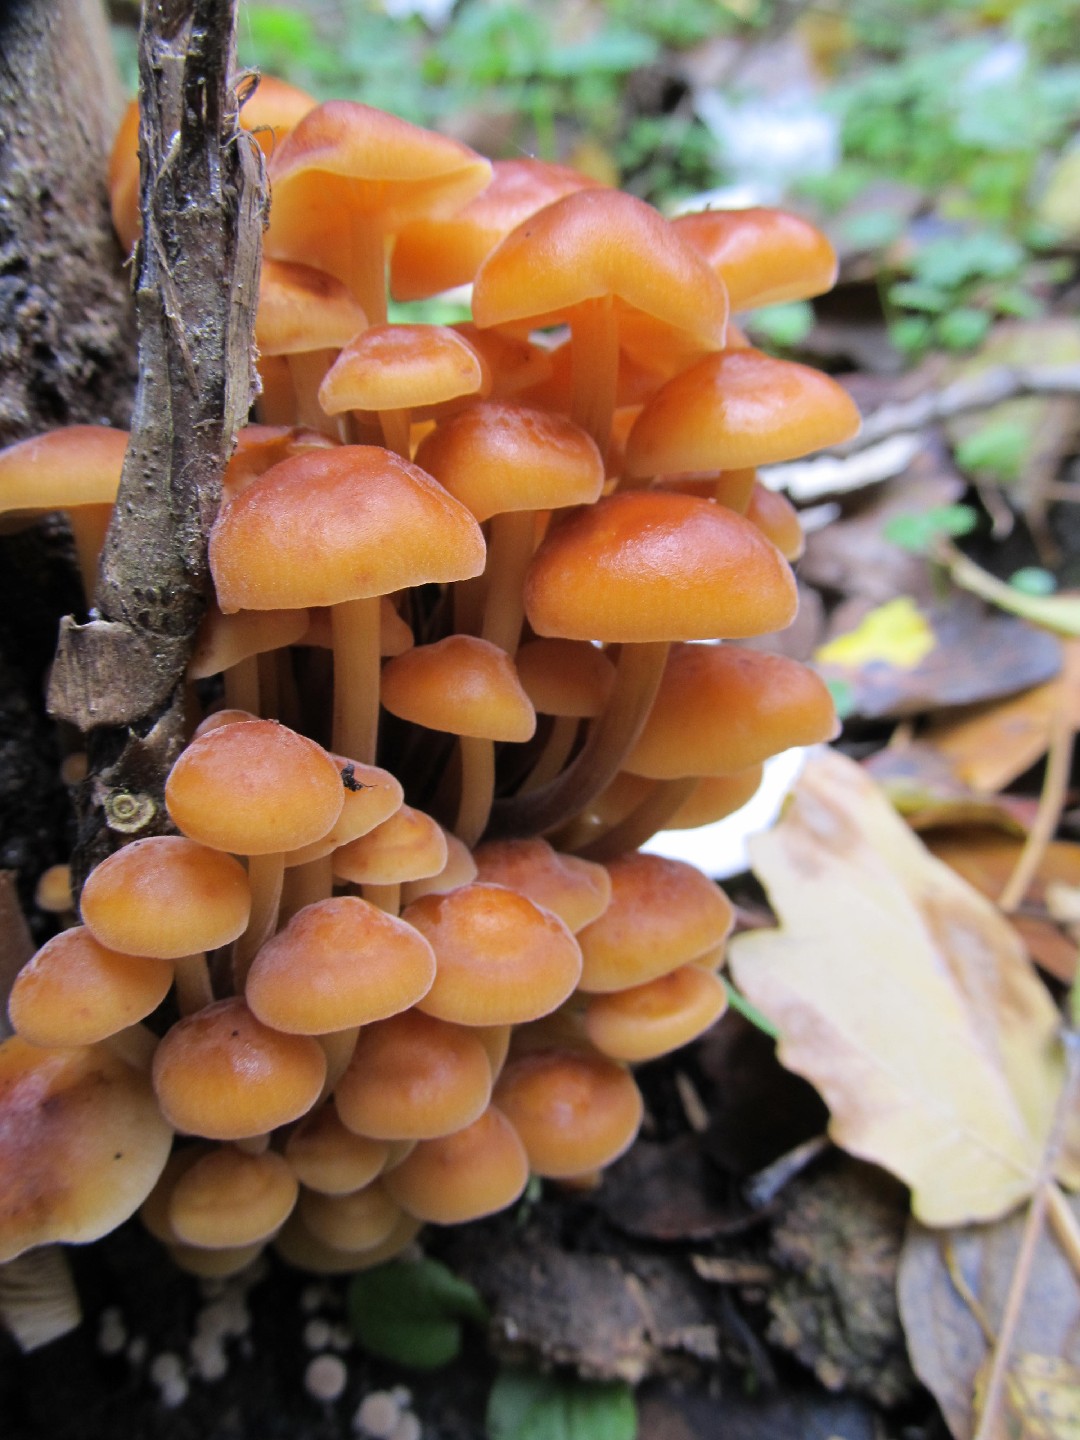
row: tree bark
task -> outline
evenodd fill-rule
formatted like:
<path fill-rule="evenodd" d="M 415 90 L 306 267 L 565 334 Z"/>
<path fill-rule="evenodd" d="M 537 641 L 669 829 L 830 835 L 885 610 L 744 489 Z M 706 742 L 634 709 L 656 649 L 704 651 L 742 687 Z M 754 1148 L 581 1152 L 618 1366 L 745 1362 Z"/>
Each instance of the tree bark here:
<path fill-rule="evenodd" d="M 76 879 L 124 840 L 169 829 L 163 798 L 164 779 L 185 738 L 183 670 L 211 588 L 205 548 L 236 431 L 246 419 L 254 391 L 253 330 L 266 191 L 259 150 L 239 129 L 237 99 L 233 86 L 235 12 L 232 0 L 146 0 L 140 37 L 141 194 L 144 234 L 135 255 L 139 377 L 131 435 L 116 507 L 102 559 L 94 618 L 85 626 L 65 619 L 50 686 L 49 709 L 87 733 L 91 775 L 82 792 L 75 862 Z"/>
<path fill-rule="evenodd" d="M 134 319 L 128 280 L 111 224 L 106 183 L 107 158 L 120 108 L 120 88 L 100 0 L 10 0 L 0 7 L 0 447 L 60 425 L 79 423 L 129 424 L 135 374 Z M 0 866 L 18 873 L 22 903 L 30 914 L 35 879 L 49 865 L 67 859 L 71 844 L 70 808 L 61 781 L 53 727 L 44 710 L 44 678 L 54 653 L 58 617 L 81 602 L 65 529 L 55 522 L 0 538 Z"/>

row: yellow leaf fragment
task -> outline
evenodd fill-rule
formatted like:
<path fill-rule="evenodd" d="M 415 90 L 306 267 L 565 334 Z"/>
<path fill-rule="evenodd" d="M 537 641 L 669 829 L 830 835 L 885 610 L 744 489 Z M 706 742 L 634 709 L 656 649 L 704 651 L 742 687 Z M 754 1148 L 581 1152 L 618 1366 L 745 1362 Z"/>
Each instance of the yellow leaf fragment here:
<path fill-rule="evenodd" d="M 911 598 L 904 596 L 888 602 L 869 613 L 855 629 L 837 637 L 816 651 L 815 660 L 854 669 L 875 662 L 882 662 L 899 669 L 913 669 L 935 648 L 936 641 L 932 627 Z"/>
<path fill-rule="evenodd" d="M 831 1133 L 839 1145 L 890 1170 L 912 1188 L 914 1213 L 928 1225 L 953 1225 L 1003 1214 L 1031 1193 L 1063 1073 L 1057 1013 L 1014 933 L 994 906 L 929 854 L 858 764 L 827 750 L 809 760 L 778 826 L 750 842 L 754 870 L 766 888 L 783 928 L 737 936 L 729 951 L 738 988 L 780 1029 L 780 1060 L 816 1086 L 832 1112 Z"/>

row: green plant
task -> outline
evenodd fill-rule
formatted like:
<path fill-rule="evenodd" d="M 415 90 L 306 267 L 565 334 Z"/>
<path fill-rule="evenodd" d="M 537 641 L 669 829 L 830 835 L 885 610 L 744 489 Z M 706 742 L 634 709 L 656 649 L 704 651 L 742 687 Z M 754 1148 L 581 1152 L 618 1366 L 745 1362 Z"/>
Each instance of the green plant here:
<path fill-rule="evenodd" d="M 350 1325 L 360 1344 L 374 1355 L 417 1369 L 434 1369 L 449 1363 L 460 1353 L 466 1320 L 482 1326 L 488 1320 L 487 1311 L 477 1291 L 437 1261 L 425 1258 L 417 1261 L 396 1260 L 353 1277 L 348 1290 L 348 1313 Z"/>
<path fill-rule="evenodd" d="M 486 1425 L 489 1440 L 633 1440 L 637 1433 L 637 1415 L 631 1387 L 621 1382 L 596 1382 L 565 1374 L 542 1374 L 528 1369 L 507 1367 L 500 1371 L 494 1383 L 487 1408 Z"/>

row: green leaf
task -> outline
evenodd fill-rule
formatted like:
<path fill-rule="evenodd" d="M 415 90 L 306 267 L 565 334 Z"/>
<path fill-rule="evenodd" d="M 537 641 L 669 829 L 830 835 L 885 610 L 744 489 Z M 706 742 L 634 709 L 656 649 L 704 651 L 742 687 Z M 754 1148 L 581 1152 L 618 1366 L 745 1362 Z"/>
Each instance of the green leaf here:
<path fill-rule="evenodd" d="M 1041 567 L 1029 566 L 1018 570 L 1009 577 L 1008 584 L 1026 595 L 1045 596 L 1053 594 L 1057 588 L 1057 582 L 1052 573 Z"/>
<path fill-rule="evenodd" d="M 488 1403 L 486 1425 L 488 1440 L 634 1440 L 637 1434 L 636 1408 L 631 1387 L 621 1382 L 595 1382 L 564 1375 L 543 1375 L 526 1369 L 504 1368 L 496 1377 Z"/>
<path fill-rule="evenodd" d="M 725 976 L 721 976 L 731 1008 L 736 1011 L 771 1039 L 777 1040 L 781 1037 L 779 1028 L 737 990 Z M 838 685 L 847 685 L 850 692 L 851 687 L 849 682 L 839 680 Z M 833 682 L 827 682 L 831 692 L 833 688 Z"/>
<path fill-rule="evenodd" d="M 953 350 L 972 349 L 984 338 L 991 324 L 991 317 L 986 311 L 970 306 L 961 306 L 941 316 L 937 324 L 937 335 L 942 344 Z"/>
<path fill-rule="evenodd" d="M 920 513 L 913 512 L 896 516 L 883 527 L 885 538 L 904 549 L 917 553 L 926 553 L 938 538 L 945 536 L 955 537 L 970 533 L 978 522 L 978 514 L 972 507 L 960 504 L 932 508 Z"/>
<path fill-rule="evenodd" d="M 748 319 L 748 328 L 755 337 L 759 336 L 773 346 L 792 347 L 804 340 L 813 328 L 814 314 L 812 306 L 806 301 L 793 301 L 762 308 L 754 312 Z"/>
<path fill-rule="evenodd" d="M 432 1369 L 447 1364 L 459 1354 L 462 1343 L 462 1320 L 485 1324 L 489 1315 L 477 1291 L 437 1261 L 424 1259 L 417 1261 L 396 1260 L 355 1276 L 348 1289 L 349 1323 L 360 1344 L 372 1354 L 416 1369 Z"/>
<path fill-rule="evenodd" d="M 1028 452 L 1030 437 L 1028 428 L 1019 421 L 1006 418 L 986 422 L 962 440 L 955 448 L 955 462 L 965 473 L 1007 484 L 1018 479 Z"/>

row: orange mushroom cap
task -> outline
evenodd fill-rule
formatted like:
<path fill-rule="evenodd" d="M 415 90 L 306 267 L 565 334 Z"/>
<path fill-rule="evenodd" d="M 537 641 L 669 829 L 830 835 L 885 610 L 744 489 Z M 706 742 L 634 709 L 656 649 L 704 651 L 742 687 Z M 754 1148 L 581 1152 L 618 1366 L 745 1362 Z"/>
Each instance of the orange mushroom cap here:
<path fill-rule="evenodd" d="M 397 300 L 416 300 L 471 282 L 491 250 L 514 228 L 538 210 L 566 194 L 597 186 L 597 182 L 566 166 L 524 157 L 492 161 L 491 182 L 481 193 L 451 215 L 437 220 L 416 220 L 403 228 L 397 238 L 391 258 L 391 292 Z"/>
<path fill-rule="evenodd" d="M 482 572 L 485 555 L 484 539 L 473 516 L 422 470 L 379 446 L 344 446 L 297 455 L 272 467 L 221 509 L 210 538 L 210 562 L 222 611 L 332 605 L 351 598 L 380 596 L 415 584 L 465 579 Z"/>
<path fill-rule="evenodd" d="M 399 717 L 434 730 L 486 739 L 521 743 L 530 739 L 536 728 L 536 714 L 519 681 L 513 661 L 500 647 L 476 637 L 456 633 L 430 645 L 417 647 L 389 661 L 382 671 L 381 699 L 385 708 Z"/>
<path fill-rule="evenodd" d="M 180 1131 L 215 1139 L 232 1140 L 261 1135 L 306 1113 L 319 1098 L 326 1072 L 326 1060 L 319 1042 L 311 1037 L 280 1033 L 259 1021 L 240 997 L 232 997 L 212 1004 L 178 1021 L 161 1040 L 153 1059 L 153 1083 L 162 1111 Z"/>
<path fill-rule="evenodd" d="M 681 239 L 695 250 L 724 281 L 733 310 L 745 310 L 814 296 L 829 290 L 836 281 L 838 259 L 828 238 L 807 220 L 790 212 L 767 207 L 753 207 L 741 210 L 714 210 L 679 216 L 672 222 Z"/>
<path fill-rule="evenodd" d="M 122 953 L 174 960 L 229 943 L 245 931 L 252 901 L 247 875 L 237 860 L 180 836 L 156 836 L 133 841 L 95 866 L 83 887 L 80 905 L 84 924 L 99 943 Z"/>
<path fill-rule="evenodd" d="M 179 1243 L 215 1250 L 239 1248 L 268 1238 L 279 1229 L 293 1209 L 298 1195 L 298 1182 L 284 1158 L 272 1150 L 253 1155 L 230 1145 L 217 1147 L 199 1157 L 177 1179 L 168 1202 L 168 1225 Z"/>
<path fill-rule="evenodd" d="M 387 819 L 363 835 L 336 850 L 333 859 L 334 873 L 338 878 L 360 884 L 390 884 L 437 875 L 448 861 L 448 843 L 446 833 L 431 817 L 413 807 L 403 804 Z"/>
<path fill-rule="evenodd" d="M 9 998 L 9 1015 L 15 1031 L 31 1044 L 48 1047 L 94 1044 L 143 1019 L 161 1003 L 173 982 L 173 967 L 160 959 L 119 953 L 100 944 L 84 926 L 64 930 L 45 943 L 17 974 Z"/>
<path fill-rule="evenodd" d="M 333 1096 L 342 1123 L 358 1134 L 386 1140 L 434 1138 L 452 1132 L 472 1122 L 484 1110 L 490 1098 L 491 1072 L 486 1050 L 480 1040 L 464 1028 L 424 1014 L 414 1009 L 362 1029 L 351 1061 Z"/>
<path fill-rule="evenodd" d="M 659 1057 L 686 1044 L 706 1031 L 727 1009 L 727 991 L 720 977 L 706 969 L 687 965 L 639 985 L 613 993 L 591 996 L 585 1010 L 585 1029 L 598 1051 L 616 1060 L 637 1063 Z"/>
<path fill-rule="evenodd" d="M 623 765 L 627 771 L 658 780 L 740 772 L 792 746 L 814 744 L 835 738 L 839 727 L 831 694 L 816 672 L 788 657 L 736 646 L 689 645 L 672 648 L 661 685 L 643 732 Z"/>
<path fill-rule="evenodd" d="M 290 1133 L 285 1145 L 284 1155 L 296 1176 L 309 1189 L 328 1194 L 344 1194 L 360 1189 L 377 1177 L 387 1162 L 390 1149 L 385 1142 L 355 1134 L 344 1126 L 333 1103 L 327 1103 L 301 1119 Z"/>
<path fill-rule="evenodd" d="M 657 491 L 640 491 L 610 496 L 578 512 L 550 531 L 534 557 L 526 578 L 525 604 L 530 623 L 539 635 L 622 642 L 704 639 L 768 633 L 788 625 L 796 612 L 797 596 L 791 570 L 775 548 L 749 521 L 711 502 L 694 497 Z"/>
<path fill-rule="evenodd" d="M 494 1102 L 506 1116 L 523 1141 L 532 1171 L 548 1178 L 572 1177 L 604 1167 L 625 1151 L 636 1136 L 643 1114 L 643 1100 L 632 1077 L 623 1068 L 606 1058 L 576 1050 L 543 1049 L 510 1058 L 495 1089 Z"/>
<path fill-rule="evenodd" d="M 357 897 L 343 896 L 315 902 L 299 910 L 282 930 L 265 942 L 257 953 L 247 977 L 245 996 L 254 1014 L 268 1026 L 294 1034 L 323 1035 L 390 1017 L 419 1001 L 430 988 L 435 976 L 435 958 L 430 945 L 413 927 Z"/>
<path fill-rule="evenodd" d="M 0 1264 L 33 1247 L 56 1241 L 83 1243 L 102 1237 L 132 1215 L 152 1189 L 167 1161 L 173 1130 L 159 1111 L 147 1076 L 124 1063 L 105 1046 L 41 1049 L 14 1035 L 0 1044 Z"/>
<path fill-rule="evenodd" d="M 816 370 L 748 348 L 710 354 L 668 382 L 647 402 L 627 438 L 625 473 L 635 478 L 678 472 L 745 468 L 792 459 L 851 438 L 859 430 L 860 418 L 856 404 L 839 384 Z"/>
<path fill-rule="evenodd" d="M 307 265 L 264 259 L 260 272 L 259 299 L 255 325 L 255 339 L 261 354 L 273 356 L 294 354 L 323 349 L 341 349 L 367 326 L 367 318 L 363 310 L 344 285 L 324 272 Z"/>
<path fill-rule="evenodd" d="M 319 389 L 319 403 L 328 416 L 354 410 L 377 411 L 428 407 L 461 397 L 485 393 L 491 385 L 486 365 L 468 341 L 448 326 L 415 324 L 375 325 L 350 339 L 329 370 Z"/>
<path fill-rule="evenodd" d="M 507 887 L 476 882 L 443 895 L 426 895 L 408 906 L 403 916 L 429 939 L 437 961 L 436 980 L 418 1006 L 424 1013 L 466 1025 L 516 1024 L 539 1017 L 560 1005 L 572 992 L 580 976 L 580 952 L 571 931 L 559 917 Z"/>
<path fill-rule="evenodd" d="M 579 933 L 584 963 L 580 989 L 588 993 L 622 990 L 671 971 L 703 954 L 724 939 L 733 925 L 733 908 L 719 887 L 691 865 L 657 856 L 632 852 L 607 864 L 612 881 L 612 900 L 603 914 Z"/>
<path fill-rule="evenodd" d="M 509 887 L 559 916 L 573 933 L 603 913 L 610 901 L 611 891 L 610 877 L 603 866 L 572 855 L 559 854 L 545 839 L 535 838 L 485 842 L 474 851 L 479 881 Z"/>
<path fill-rule="evenodd" d="M 214 848 L 249 855 L 282 853 L 320 839 L 338 819 L 345 799 L 341 773 L 330 755 L 313 741 L 272 720 L 255 720 L 216 728 L 191 741 L 174 764 L 166 782 L 165 799 L 171 818 L 186 835 Z"/>
<path fill-rule="evenodd" d="M 385 1188 L 403 1209 L 420 1220 L 443 1224 L 459 1224 L 505 1209 L 521 1196 L 528 1180 L 529 1162 L 524 1145 L 508 1119 L 493 1105 L 474 1121 L 451 1135 L 419 1143 L 405 1161 L 386 1177 Z"/>

